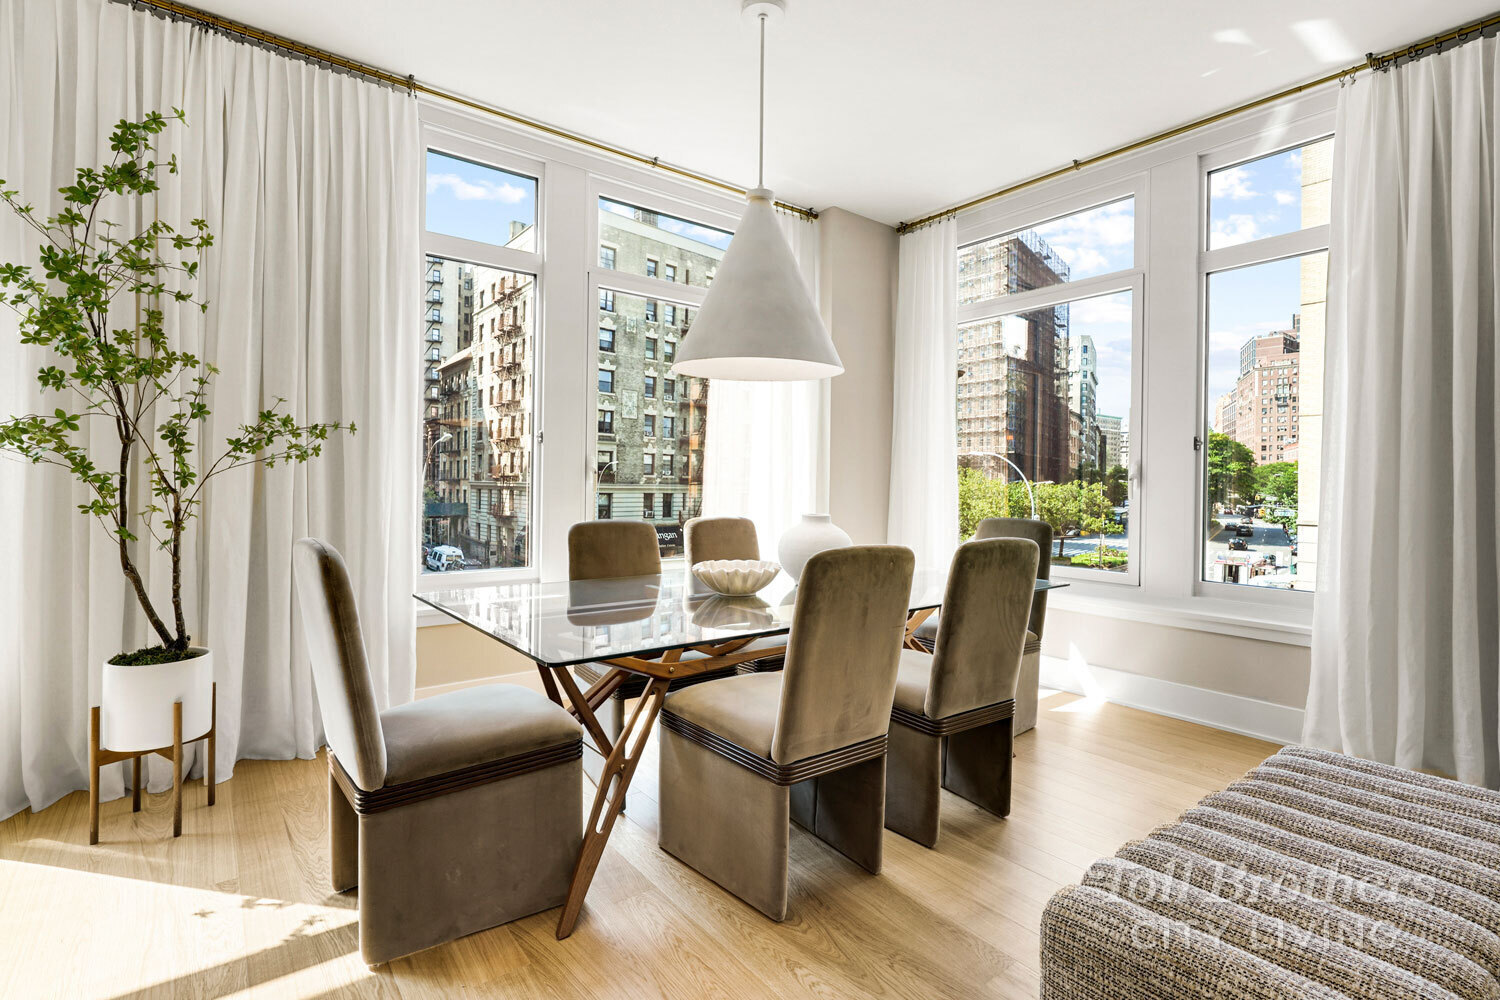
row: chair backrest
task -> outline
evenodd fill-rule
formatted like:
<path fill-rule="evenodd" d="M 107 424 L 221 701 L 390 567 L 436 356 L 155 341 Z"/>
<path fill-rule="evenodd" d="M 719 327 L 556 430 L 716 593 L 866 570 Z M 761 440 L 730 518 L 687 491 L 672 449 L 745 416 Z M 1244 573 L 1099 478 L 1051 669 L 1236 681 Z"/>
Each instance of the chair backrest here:
<path fill-rule="evenodd" d="M 937 719 L 1014 699 L 1040 552 L 1036 543 L 1024 538 L 996 538 L 972 541 L 958 547 L 951 564 L 934 651 L 924 709 L 926 717 Z"/>
<path fill-rule="evenodd" d="M 1024 518 L 988 518 L 980 521 L 974 536 L 975 540 L 994 538 L 1027 538 L 1036 543 L 1040 551 L 1037 573 L 1037 579 L 1050 580 L 1051 559 L 1054 536 L 1051 526 L 1046 521 Z M 1043 592 L 1034 595 L 1028 627 L 1038 638 L 1042 637 L 1047 605 L 1047 594 Z"/>
<path fill-rule="evenodd" d="M 337 550 L 316 538 L 303 538 L 295 544 L 293 556 L 294 581 L 326 738 L 331 752 L 362 790 L 374 791 L 384 786 L 386 771 L 386 748 L 367 663 L 359 617 L 345 563 Z"/>
<path fill-rule="evenodd" d="M 688 521 L 685 526 L 685 546 L 686 560 L 689 567 L 699 562 L 713 560 L 756 560 L 760 558 L 757 533 L 753 522 L 749 518 L 729 517 L 698 517 Z"/>
<path fill-rule="evenodd" d="M 597 520 L 576 523 L 568 530 L 569 580 L 587 580 L 651 575 L 661 573 L 660 547 L 655 529 L 648 521 Z"/>
<path fill-rule="evenodd" d="M 874 738 L 888 731 L 913 576 L 914 554 L 903 546 L 876 545 L 837 548 L 818 553 L 807 562 L 800 578 L 785 661 L 779 710 L 770 756 L 777 763 L 788 763 Z"/>

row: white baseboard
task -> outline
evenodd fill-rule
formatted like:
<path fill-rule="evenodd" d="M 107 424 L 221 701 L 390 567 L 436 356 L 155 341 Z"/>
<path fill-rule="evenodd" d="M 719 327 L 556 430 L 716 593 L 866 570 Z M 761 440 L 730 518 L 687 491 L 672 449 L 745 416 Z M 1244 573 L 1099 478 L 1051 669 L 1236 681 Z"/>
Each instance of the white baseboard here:
<path fill-rule="evenodd" d="M 1304 713 L 1302 709 L 1088 664 L 1081 659 L 1071 660 L 1043 655 L 1040 660 L 1041 687 L 1061 690 L 1284 745 L 1300 742 Z"/>

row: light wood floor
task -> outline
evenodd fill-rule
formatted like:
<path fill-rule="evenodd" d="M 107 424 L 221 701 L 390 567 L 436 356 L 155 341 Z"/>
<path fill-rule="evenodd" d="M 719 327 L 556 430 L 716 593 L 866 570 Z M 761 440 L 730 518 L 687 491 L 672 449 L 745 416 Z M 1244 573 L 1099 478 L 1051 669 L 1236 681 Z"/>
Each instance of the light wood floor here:
<path fill-rule="evenodd" d="M 1044 699 L 1039 729 L 1018 739 L 1013 813 L 1003 822 L 944 792 L 944 831 L 935 851 L 886 832 L 884 874 L 870 876 L 800 829 L 793 832 L 790 917 L 778 926 L 656 848 L 655 760 L 644 760 L 625 818 L 617 827 L 574 936 L 554 940 L 555 909 L 371 971 L 358 959 L 355 899 L 329 891 L 325 762 L 241 762 L 210 810 L 196 781 L 186 791 L 182 838 L 172 840 L 169 796 L 151 796 L 142 814 L 131 816 L 127 798 L 103 804 L 100 846 L 86 846 L 86 796 L 77 792 L 39 814 L 24 813 L 0 824 L 0 997 L 129 998 L 184 997 L 716 997 L 1025 997 L 1038 995 L 1038 917 L 1052 892 L 1078 879 L 1089 863 L 1163 823 L 1275 751 L 1271 744 L 1061 693 Z"/>

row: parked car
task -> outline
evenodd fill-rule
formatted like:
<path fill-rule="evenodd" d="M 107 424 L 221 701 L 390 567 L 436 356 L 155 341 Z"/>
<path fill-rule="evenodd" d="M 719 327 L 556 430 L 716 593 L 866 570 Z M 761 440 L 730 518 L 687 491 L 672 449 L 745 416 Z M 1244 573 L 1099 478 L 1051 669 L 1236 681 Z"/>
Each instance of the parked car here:
<path fill-rule="evenodd" d="M 449 545 L 438 545 L 429 550 L 425 563 L 428 569 L 437 572 L 463 569 L 465 564 L 463 553 L 459 548 Z"/>
<path fill-rule="evenodd" d="M 1247 521 L 1235 526 L 1235 533 L 1237 537 L 1253 537 L 1254 533 L 1254 529 L 1253 524 Z"/>
<path fill-rule="evenodd" d="M 1244 551 L 1248 550 L 1248 544 L 1243 538 L 1235 537 L 1229 541 L 1228 546 L 1229 550 Z"/>

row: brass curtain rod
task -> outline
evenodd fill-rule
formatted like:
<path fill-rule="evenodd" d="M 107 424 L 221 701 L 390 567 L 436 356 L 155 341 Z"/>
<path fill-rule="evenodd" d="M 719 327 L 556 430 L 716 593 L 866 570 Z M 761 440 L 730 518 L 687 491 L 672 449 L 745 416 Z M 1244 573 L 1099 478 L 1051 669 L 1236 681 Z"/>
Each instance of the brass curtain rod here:
<path fill-rule="evenodd" d="M 1254 109 L 1336 81 L 1352 80 L 1359 70 L 1386 71 L 1402 59 L 1412 60 L 1432 49 L 1439 49 L 1450 41 L 1465 42 L 1500 24 L 1500 12 L 1467 25 L 1400 49 L 1392 50 L 1383 55 L 1368 54 L 1365 61 L 1348 68 L 1217 113 L 1071 163 L 951 207 L 899 225 L 896 230 L 902 234 L 1020 191 L 1201 128 Z"/>
<path fill-rule="evenodd" d="M 153 11 L 173 19 L 186 21 L 350 72 L 417 94 L 431 96 L 566 141 L 743 197 L 746 189 L 725 181 L 615 146 L 422 83 L 413 76 L 402 76 L 266 31 L 170 0 L 114 0 L 132 7 Z M 818 219 L 818 213 L 811 209 L 777 201 L 776 207 L 809 220 Z"/>

